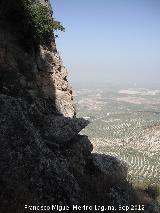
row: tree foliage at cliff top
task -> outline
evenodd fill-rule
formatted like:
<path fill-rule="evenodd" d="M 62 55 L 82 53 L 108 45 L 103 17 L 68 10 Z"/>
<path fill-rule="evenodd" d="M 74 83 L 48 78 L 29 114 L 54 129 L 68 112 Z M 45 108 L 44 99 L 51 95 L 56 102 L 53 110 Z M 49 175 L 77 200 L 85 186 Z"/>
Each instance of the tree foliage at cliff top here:
<path fill-rule="evenodd" d="M 52 35 L 53 30 L 58 30 L 63 31 L 65 30 L 63 26 L 59 22 L 55 20 L 51 17 L 49 9 L 45 6 L 39 3 L 32 3 L 32 1 L 30 0 L 22 0 L 25 13 L 26 16 L 28 20 L 28 22 L 31 26 L 33 34 L 33 35 L 38 42 L 43 42 Z"/>
<path fill-rule="evenodd" d="M 63 26 L 59 22 L 55 20 L 51 17 L 49 9 L 45 6 L 40 3 L 32 3 L 31 0 L 22 0 L 25 13 L 26 16 L 28 21 L 28 24 L 31 26 L 34 38 L 39 42 L 42 43 L 52 36 L 53 30 L 58 30 L 63 31 L 65 30 Z"/>
<path fill-rule="evenodd" d="M 4 19 L 8 21 L 25 35 L 30 37 L 33 38 L 36 43 L 45 43 L 52 37 L 53 31 L 58 30 L 63 31 L 65 30 L 61 23 L 55 20 L 51 15 L 50 9 L 37 1 L 33 0 L 1 0 L 0 3 L 0 20 Z"/>

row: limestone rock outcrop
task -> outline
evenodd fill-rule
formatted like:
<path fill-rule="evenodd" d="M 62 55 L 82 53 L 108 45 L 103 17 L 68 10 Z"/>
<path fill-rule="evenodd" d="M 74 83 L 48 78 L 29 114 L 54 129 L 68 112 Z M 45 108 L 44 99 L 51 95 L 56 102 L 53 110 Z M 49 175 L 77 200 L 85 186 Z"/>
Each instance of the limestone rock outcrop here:
<path fill-rule="evenodd" d="M 40 48 L 36 55 L 36 61 L 37 67 L 39 74 L 35 77 L 37 77 L 37 83 L 43 94 L 43 97 L 53 99 L 55 102 L 56 109 L 66 117 L 74 117 L 75 113 L 75 110 L 73 104 L 73 98 L 72 89 L 67 80 L 67 74 L 68 76 L 67 70 L 63 64 L 63 63 L 60 56 L 56 49 L 53 51 L 47 50 L 42 47 L 40 47 Z"/>
<path fill-rule="evenodd" d="M 85 128 L 89 123 L 88 121 L 82 118 L 68 118 L 60 116 L 46 116 L 43 120 L 44 125 L 43 129 L 44 129 L 43 133 L 43 137 L 51 140 L 55 140 L 53 141 L 60 144 L 62 143 L 63 145 L 69 141 L 78 134 L 81 130 Z"/>

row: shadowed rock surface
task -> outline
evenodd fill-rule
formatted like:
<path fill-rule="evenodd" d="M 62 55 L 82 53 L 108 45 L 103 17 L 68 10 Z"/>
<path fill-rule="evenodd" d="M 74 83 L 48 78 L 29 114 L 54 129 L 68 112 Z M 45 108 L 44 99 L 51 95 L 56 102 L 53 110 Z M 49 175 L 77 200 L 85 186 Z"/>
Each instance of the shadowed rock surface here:
<path fill-rule="evenodd" d="M 127 165 L 114 157 L 96 154 L 92 154 L 93 147 L 87 136 L 79 135 L 79 132 L 88 125 L 88 121 L 82 118 L 76 118 L 73 103 L 72 90 L 67 80 L 67 71 L 57 51 L 54 36 L 49 46 L 35 46 L 32 39 L 24 38 L 19 27 L 3 16 L 3 0 L 0 4 L 1 11 L 0 32 L 0 148 L 0 212 L 8 213 L 21 213 L 25 212 L 24 205 L 66 205 L 72 207 L 72 205 L 113 205 L 116 207 L 119 205 L 128 205 L 133 204 L 139 201 L 135 191 L 127 181 Z M 150 212 L 156 212 L 154 203 Z M 48 5 L 51 11 L 50 5 L 48 1 L 40 1 Z"/>
<path fill-rule="evenodd" d="M 94 166 L 96 167 L 103 173 L 107 176 L 113 178 L 114 176 L 114 181 L 119 182 L 117 181 L 122 181 L 126 179 L 127 179 L 128 167 L 127 163 L 120 160 L 115 157 L 102 154 L 103 155 L 99 155 L 95 153 L 96 154 L 92 154 L 92 161 Z"/>

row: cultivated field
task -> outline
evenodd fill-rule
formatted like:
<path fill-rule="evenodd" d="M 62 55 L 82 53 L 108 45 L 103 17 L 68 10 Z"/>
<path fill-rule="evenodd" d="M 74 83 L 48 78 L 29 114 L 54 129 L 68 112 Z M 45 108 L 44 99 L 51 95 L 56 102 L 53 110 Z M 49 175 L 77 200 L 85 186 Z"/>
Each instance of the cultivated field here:
<path fill-rule="evenodd" d="M 82 132 L 88 135 L 93 143 L 95 152 L 103 153 L 116 156 L 128 162 L 129 166 L 129 178 L 145 181 L 149 181 L 159 183 L 160 181 L 160 90 L 135 89 L 125 89 L 121 88 L 117 89 L 111 89 L 83 89 L 77 90 L 75 98 L 79 117 L 83 117 L 90 120 L 91 124 Z"/>

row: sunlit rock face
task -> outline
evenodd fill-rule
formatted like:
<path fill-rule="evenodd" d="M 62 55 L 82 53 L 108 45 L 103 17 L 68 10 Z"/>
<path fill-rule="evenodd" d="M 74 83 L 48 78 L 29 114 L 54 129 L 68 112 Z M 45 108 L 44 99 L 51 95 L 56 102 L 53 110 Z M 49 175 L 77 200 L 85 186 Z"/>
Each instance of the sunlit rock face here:
<path fill-rule="evenodd" d="M 73 98 L 72 89 L 67 80 L 67 74 L 68 76 L 67 70 L 63 64 L 63 63 L 59 54 L 56 49 L 52 50 L 48 49 L 43 49 L 45 48 L 41 47 L 40 48 L 36 55 L 36 59 L 37 67 L 39 72 L 37 76 L 37 80 L 38 84 L 42 91 L 44 97 L 50 99 L 54 99 L 56 110 L 66 117 L 74 117 L 75 113 L 75 111 L 73 103 Z M 52 42 L 52 47 L 53 45 L 54 39 Z"/>

